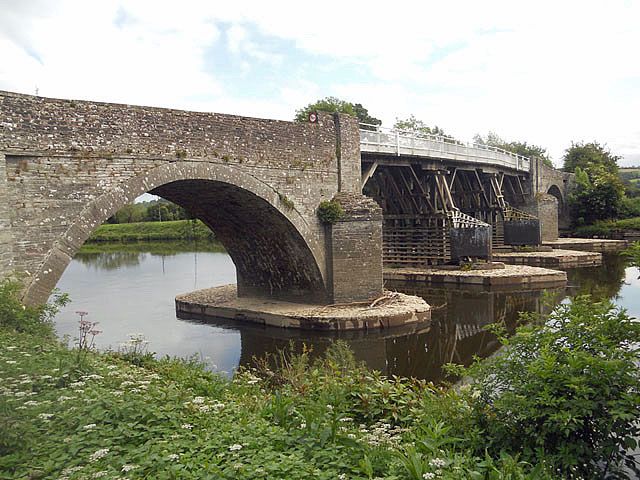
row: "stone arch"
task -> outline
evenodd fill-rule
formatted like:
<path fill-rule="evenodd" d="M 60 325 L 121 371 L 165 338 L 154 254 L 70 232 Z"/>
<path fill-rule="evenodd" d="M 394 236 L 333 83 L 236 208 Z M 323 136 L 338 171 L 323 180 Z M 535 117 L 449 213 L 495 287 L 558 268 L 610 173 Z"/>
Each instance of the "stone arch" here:
<path fill-rule="evenodd" d="M 283 196 L 272 187 L 240 169 L 216 163 L 187 161 L 181 161 L 161 165 L 124 181 L 90 201 L 63 235 L 55 242 L 25 290 L 23 301 L 29 304 L 39 304 L 45 301 L 76 252 L 96 228 L 123 206 L 132 202 L 142 193 L 151 192 L 186 207 L 212 229 L 227 249 L 236 266 L 239 295 L 265 295 L 292 300 L 299 299 L 322 301 L 328 298 L 323 276 L 324 253 L 317 235 L 295 206 L 288 205 Z"/>
<path fill-rule="evenodd" d="M 558 201 L 558 211 L 561 212 L 564 206 L 564 201 L 561 189 L 555 184 L 552 185 L 548 187 L 546 194 L 547 193 L 554 196 Z"/>
<path fill-rule="evenodd" d="M 561 229 L 565 229 L 569 227 L 570 223 L 569 216 L 566 203 L 563 194 L 563 190 L 556 184 L 551 184 L 548 188 L 546 193 L 556 198 L 557 202 L 558 227 Z"/>

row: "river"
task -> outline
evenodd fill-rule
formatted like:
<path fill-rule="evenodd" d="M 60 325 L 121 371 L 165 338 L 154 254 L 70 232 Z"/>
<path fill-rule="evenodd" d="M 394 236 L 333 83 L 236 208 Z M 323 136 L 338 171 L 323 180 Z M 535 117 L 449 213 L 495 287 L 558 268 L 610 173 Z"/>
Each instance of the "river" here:
<path fill-rule="evenodd" d="M 340 338 L 349 343 L 357 358 L 389 375 L 413 376 L 434 381 L 442 379 L 441 364 L 449 362 L 468 364 L 474 355 L 488 356 L 499 347 L 496 338 L 482 328 L 495 321 L 505 321 L 509 329 L 515 329 L 520 311 L 543 312 L 570 294 L 589 294 L 598 299 L 610 298 L 636 316 L 640 316 L 640 285 L 637 269 L 626 267 L 622 257 L 608 254 L 602 267 L 569 270 L 569 287 L 549 292 L 535 291 L 500 291 L 430 288 L 413 284 L 387 284 L 387 288 L 420 295 L 434 308 L 431 324 L 417 332 L 406 333 L 402 329 L 377 332 L 349 332 L 334 334 L 290 330 L 224 321 L 204 321 L 176 318 L 173 298 L 180 293 L 235 282 L 235 268 L 229 256 L 218 247 L 164 243 L 105 247 L 89 245 L 77 254 L 58 283 L 58 289 L 71 295 L 72 303 L 60 311 L 55 320 L 59 337 L 69 336 L 71 345 L 77 335 L 78 311 L 88 311 L 86 319 L 97 323 L 101 333 L 95 337 L 99 349 L 117 349 L 132 334 L 142 333 L 148 342 L 148 349 L 160 356 L 199 357 L 212 369 L 230 376 L 239 365 L 250 365 L 254 356 L 260 357 L 290 345 L 299 352 L 304 345 L 316 354 L 323 352 L 333 339 Z"/>

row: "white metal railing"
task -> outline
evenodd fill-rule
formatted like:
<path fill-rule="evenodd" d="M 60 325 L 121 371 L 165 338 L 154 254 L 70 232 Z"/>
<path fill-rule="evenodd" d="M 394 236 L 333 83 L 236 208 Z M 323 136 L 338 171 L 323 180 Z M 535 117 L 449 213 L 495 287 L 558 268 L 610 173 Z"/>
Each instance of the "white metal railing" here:
<path fill-rule="evenodd" d="M 496 147 L 472 143 L 464 143 L 449 137 L 396 130 L 368 124 L 360 124 L 360 143 L 362 152 L 394 154 L 398 156 L 403 155 L 434 158 L 484 164 L 497 165 L 520 171 L 529 171 L 531 159 Z"/>

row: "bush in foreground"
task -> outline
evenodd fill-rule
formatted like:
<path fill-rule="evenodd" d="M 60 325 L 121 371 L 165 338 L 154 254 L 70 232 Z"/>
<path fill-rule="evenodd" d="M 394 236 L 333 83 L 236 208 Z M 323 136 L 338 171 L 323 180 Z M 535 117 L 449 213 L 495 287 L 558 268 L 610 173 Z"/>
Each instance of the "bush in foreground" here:
<path fill-rule="evenodd" d="M 520 329 L 515 337 L 502 339 L 506 347 L 500 355 L 476 364 L 468 371 L 474 381 L 472 388 L 476 399 L 473 403 L 475 423 L 486 434 L 486 446 L 489 452 L 518 452 L 523 459 L 534 462 L 542 458 L 565 478 L 603 478 L 607 475 L 623 475 L 616 469 L 625 462 L 635 471 L 635 462 L 624 451 L 636 449 L 640 429 L 640 372 L 638 368 L 640 337 L 640 323 L 609 302 L 595 303 L 588 297 L 577 297 L 569 304 L 561 304 L 546 319 L 530 314 L 525 315 L 528 325 Z"/>

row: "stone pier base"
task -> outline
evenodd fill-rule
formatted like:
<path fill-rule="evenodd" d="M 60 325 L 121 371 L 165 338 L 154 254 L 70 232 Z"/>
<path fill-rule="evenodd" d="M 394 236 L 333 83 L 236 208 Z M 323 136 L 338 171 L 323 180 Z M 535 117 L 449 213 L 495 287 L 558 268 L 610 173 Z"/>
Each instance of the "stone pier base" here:
<path fill-rule="evenodd" d="M 543 268 L 521 265 L 506 265 L 497 263 L 491 268 L 472 270 L 437 268 L 387 268 L 384 272 L 384 280 L 395 281 L 403 281 L 425 283 L 436 285 L 444 284 L 449 285 L 472 285 L 490 288 L 497 287 L 524 287 L 532 289 L 558 287 L 566 285 L 567 277 L 565 272 Z"/>
<path fill-rule="evenodd" d="M 548 251 L 514 252 L 502 252 L 494 254 L 494 259 L 497 261 L 515 265 L 526 265 L 550 268 L 568 268 L 598 266 L 602 263 L 602 253 L 594 252 L 570 250 L 553 249 Z"/>
<path fill-rule="evenodd" d="M 374 301 L 330 305 L 293 303 L 270 299 L 251 297 L 238 297 L 236 285 L 227 285 L 193 292 L 177 296 L 175 302 L 178 315 L 195 315 L 199 317 L 238 320 L 265 325 L 301 329 L 331 331 L 361 329 L 376 329 L 397 327 L 417 323 L 429 322 L 431 318 L 430 306 L 421 298 L 394 292 L 385 292 L 384 296 Z"/>
<path fill-rule="evenodd" d="M 624 240 L 598 239 L 579 238 L 559 238 L 552 241 L 544 241 L 542 245 L 551 247 L 555 249 L 564 249 L 585 251 L 594 252 L 615 252 L 623 250 L 628 247 L 628 242 Z"/>

